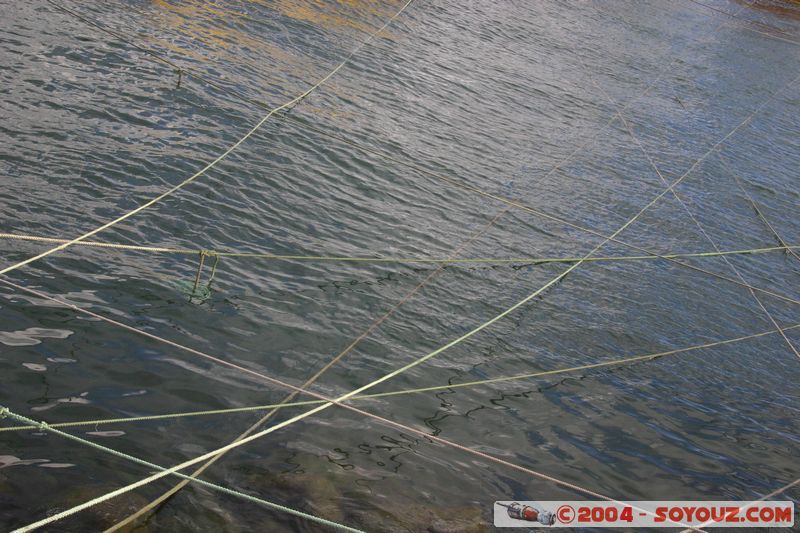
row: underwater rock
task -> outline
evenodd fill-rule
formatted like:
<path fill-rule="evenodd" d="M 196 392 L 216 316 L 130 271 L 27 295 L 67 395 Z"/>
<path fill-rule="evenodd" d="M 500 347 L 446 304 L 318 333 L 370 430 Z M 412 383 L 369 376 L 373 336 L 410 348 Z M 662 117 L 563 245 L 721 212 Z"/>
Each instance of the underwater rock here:
<path fill-rule="evenodd" d="M 128 492 L 82 511 L 74 516 L 59 522 L 59 531 L 103 531 L 149 503 L 150 499 L 135 492 Z M 119 486 L 93 484 L 70 487 L 59 499 L 58 507 L 53 509 L 53 513 L 62 511 L 90 500 L 102 494 L 116 490 Z M 134 527 L 126 527 L 118 530 L 123 533 L 133 531 Z M 149 530 L 140 526 L 136 531 L 140 532 Z"/>
<path fill-rule="evenodd" d="M 367 509 L 356 513 L 356 519 L 346 523 L 355 524 L 370 531 L 385 533 L 405 533 L 414 532 L 437 533 L 484 533 L 492 530 L 479 506 L 446 507 L 416 504 L 392 506 L 391 511 L 375 509 L 371 511 Z M 380 520 L 376 520 L 377 516 L 381 516 Z"/>
<path fill-rule="evenodd" d="M 328 465 L 315 461 L 303 462 L 302 473 L 273 473 L 252 463 L 242 470 L 247 472 L 246 488 L 262 494 L 279 494 L 296 508 L 323 518 L 372 532 L 389 533 L 483 533 L 491 530 L 485 511 L 480 505 L 453 507 L 432 505 L 428 503 L 386 499 L 392 503 L 384 507 L 369 501 L 368 494 L 353 484 L 354 478 L 339 471 L 329 469 Z"/>

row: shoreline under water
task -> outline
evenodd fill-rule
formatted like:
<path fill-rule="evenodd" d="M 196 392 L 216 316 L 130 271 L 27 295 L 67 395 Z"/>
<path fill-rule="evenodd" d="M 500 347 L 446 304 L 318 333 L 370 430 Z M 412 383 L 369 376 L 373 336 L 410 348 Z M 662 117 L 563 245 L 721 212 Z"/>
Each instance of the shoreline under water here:
<path fill-rule="evenodd" d="M 0 530 L 11 530 L 50 519 L 95 498 L 98 504 L 42 527 L 62 531 L 323 531 L 323 520 L 366 531 L 493 532 L 493 502 L 612 498 L 623 500 L 798 500 L 800 471 L 800 353 L 800 217 L 800 92 L 800 9 L 796 2 L 719 0 L 660 2 L 272 2 L 116 1 L 87 5 L 67 0 L 3 2 L 0 181 L 0 406 L 9 410 L 0 422 Z M 192 474 L 217 450 L 225 450 L 192 484 L 154 505 L 182 479 L 156 472 L 208 455 L 180 471 Z M 105 500 L 113 491 L 152 477 L 152 482 Z M 259 435 L 240 447 L 230 444 L 243 435 Z M 115 246 L 81 245 L 77 236 Z"/>

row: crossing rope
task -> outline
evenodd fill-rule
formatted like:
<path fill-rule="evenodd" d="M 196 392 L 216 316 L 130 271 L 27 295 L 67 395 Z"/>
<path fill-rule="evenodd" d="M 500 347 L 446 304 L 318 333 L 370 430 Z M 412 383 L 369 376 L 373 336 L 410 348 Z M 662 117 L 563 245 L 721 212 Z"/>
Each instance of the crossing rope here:
<path fill-rule="evenodd" d="M 304 124 L 305 128 L 339 140 L 364 151 L 377 154 L 385 159 L 413 168 L 427 175 L 431 175 L 463 189 L 483 195 L 505 203 L 510 206 L 524 209 L 532 213 L 554 220 L 583 231 L 605 238 L 605 235 L 590 228 L 586 228 L 540 210 L 535 209 L 520 205 L 516 202 L 486 192 L 474 187 L 431 172 L 416 165 L 402 162 L 397 159 L 326 131 Z M 732 283 L 742 285 L 751 290 L 757 290 L 778 298 L 784 297 L 772 292 L 763 290 L 705 269 L 679 261 L 675 258 L 656 254 L 646 249 L 623 242 L 612 238 L 613 242 L 671 261 L 678 265 L 698 271 Z M 676 57 L 650 84 L 640 96 L 623 106 L 623 111 L 649 91 L 666 71 L 677 61 Z M 578 152 L 584 148 L 585 144 L 575 149 L 565 160 L 553 167 L 542 179 L 545 179 Z M 102 26 L 91 24 L 98 28 L 143 50 L 143 48 L 119 33 L 106 31 Z M 613 116 L 594 137 L 597 138 L 618 116 Z M 163 62 L 170 62 L 152 50 L 146 49 L 148 55 L 155 56 Z M 245 97 L 241 98 L 260 107 L 266 107 L 264 103 Z M 745 6 L 741 6 L 732 16 L 736 16 Z M 200 77 L 196 72 L 192 74 L 208 83 L 210 81 Z M 284 114 L 283 116 L 298 120 L 290 114 Z M 294 260 L 304 260 L 295 256 Z M 287 110 L 293 109 L 292 105 Z M 800 303 L 799 300 L 792 303 Z"/>
<path fill-rule="evenodd" d="M 431 172 L 414 165 L 398 161 L 397 159 L 369 148 L 357 144 L 347 139 L 342 138 L 306 124 L 306 129 L 310 129 L 332 137 L 339 138 L 339 140 L 346 143 L 368 152 L 377 153 L 383 158 L 397 162 L 413 168 L 428 175 L 434 175 L 437 179 L 441 179 L 449 183 L 465 190 L 472 191 L 505 203 L 514 207 L 521 208 L 538 215 L 546 218 L 551 219 L 583 231 L 605 238 L 605 235 L 590 228 L 586 228 L 582 226 L 556 216 L 551 215 L 543 211 L 518 204 L 519 203 L 486 192 L 471 186 Z M 636 246 L 630 244 L 613 238 L 612 241 L 627 247 L 635 249 L 650 254 L 682 266 L 744 287 L 750 290 L 755 290 L 765 294 L 796 303 L 800 303 L 799 301 L 788 298 L 774 292 L 755 287 L 749 284 L 745 283 L 743 279 L 736 280 L 712 271 L 687 263 L 677 260 L 677 258 L 656 254 L 644 248 Z M 616 114 L 601 130 L 602 133 L 617 117 Z M 306 260 L 301 256 L 297 257 L 287 256 L 287 260 Z M 644 92 L 645 95 L 655 82 L 662 75 L 660 74 Z M 583 145 L 570 154 L 567 159 L 571 158 L 575 153 L 583 148 Z M 563 162 L 554 167 L 545 177 L 545 178 L 557 169 Z M 621 111 L 627 109 L 632 102 L 630 102 L 623 107 Z M 743 7 L 740 7 L 733 15 L 736 16 Z M 150 50 L 148 54 L 153 55 L 156 53 Z M 119 38 L 124 39 L 124 36 L 116 35 Z M 677 60 L 675 58 L 668 68 Z M 337 260 L 346 260 L 344 257 Z M 295 119 L 290 115 L 284 115 L 289 117 Z M 263 107 L 264 103 L 258 103 Z"/>
<path fill-rule="evenodd" d="M 353 349 L 376 328 L 387 319 L 412 296 L 443 270 L 443 263 L 403 297 L 400 301 L 387 312 L 377 319 L 358 337 L 343 350 L 305 382 L 302 388 L 306 388 L 312 384 Z M 183 481 L 144 507 L 109 529 L 104 533 L 110 533 L 134 522 L 139 518 L 165 501 L 183 487 L 188 481 Z M 545 180 L 590 143 L 595 142 L 598 137 L 612 124 L 616 117 L 611 117 L 604 126 L 587 141 L 577 147 L 562 160 L 553 166 L 539 181 Z M 677 57 L 673 57 L 666 67 L 655 77 L 641 94 L 627 103 L 625 109 L 648 93 L 657 82 L 677 61 Z M 516 207 L 515 202 L 505 201 L 505 206 L 477 235 L 481 235 L 498 222 L 512 207 Z M 237 440 L 249 435 L 266 422 L 277 410 L 272 410 L 242 433 Z M 199 475 L 215 461 L 219 459 L 222 454 L 216 456 L 200 467 L 193 475 Z M 379 152 L 359 145 L 353 145 L 365 151 L 381 154 Z M 294 392 L 285 397 L 284 402 L 290 401 L 296 396 Z M 467 241 L 458 247 L 457 251 L 476 238 L 471 236 Z M 701 268 L 685 265 L 690 268 L 703 272 L 708 272 Z M 398 161 L 388 156 L 383 156 L 389 160 Z M 283 115 L 288 117 L 295 118 L 288 114 Z M 684 265 L 684 263 L 674 261 L 678 264 Z M 344 142 L 351 142 L 345 138 Z M 484 197 L 491 196 L 484 193 Z"/>
<path fill-rule="evenodd" d="M 590 228 L 586 228 L 556 216 L 551 215 L 543 211 L 520 205 L 516 202 L 486 192 L 479 189 L 431 172 L 414 165 L 402 162 L 378 151 L 358 144 L 307 124 L 305 124 L 305 128 L 340 140 L 361 150 L 377 154 L 384 158 L 413 168 L 425 174 L 434 176 L 462 189 L 478 193 L 515 207 L 524 209 L 530 212 L 562 223 L 574 228 L 591 233 L 605 239 L 605 235 Z M 754 290 L 795 303 L 800 303 L 800 301 L 788 299 L 779 294 L 761 289 L 745 283 L 741 280 L 736 280 L 720 274 L 680 261 L 675 258 L 656 254 L 646 249 L 623 242 L 612 238 L 613 242 L 671 261 L 676 264 L 704 273 L 723 280 L 743 286 L 750 290 Z M 107 31 L 104 27 L 93 23 L 83 18 L 77 17 L 96 27 L 145 51 L 163 62 L 174 64 L 149 49 L 145 49 L 119 33 Z M 666 69 L 658 76 L 638 98 L 632 99 L 635 101 L 648 92 L 665 71 L 669 69 L 678 59 L 673 59 Z M 244 99 L 261 107 L 265 107 L 264 103 L 244 97 Z M 733 13 L 725 12 L 727 16 L 737 17 L 744 5 Z M 617 117 L 616 115 L 610 119 L 598 134 L 605 130 Z M 570 154 L 565 160 L 569 160 L 573 155 L 582 149 L 586 145 L 582 145 Z M 563 161 L 546 174 L 543 179 L 547 177 L 561 165 Z M 634 102 L 628 102 L 620 111 L 626 110 Z M 200 77 L 197 73 L 192 74 L 204 81 L 213 85 L 210 81 Z M 297 120 L 294 116 L 286 114 L 285 116 Z M 296 257 L 292 260 L 304 260 Z M 61 9 L 67 12 L 71 14 L 70 10 Z M 285 108 L 291 110 L 293 106 Z M 694 3 L 702 5 L 699 1 Z M 54 4 L 53 0 L 47 0 Z"/>
<path fill-rule="evenodd" d="M 414 0 L 407 0 L 404 5 L 377 30 L 371 34 L 357 46 L 335 67 L 326 75 L 305 91 L 285 103 L 273 108 L 252 127 L 248 132 L 209 163 L 195 173 L 156 197 L 112 220 L 67 242 L 58 245 L 34 256 L 1 269 L 0 275 L 5 274 L 43 258 L 84 240 L 127 219 L 161 201 L 194 181 L 216 165 L 234 151 L 257 131 L 266 122 L 277 112 L 294 106 L 325 83 L 347 64 L 358 51 L 371 41 L 399 16 L 403 13 Z"/>
<path fill-rule="evenodd" d="M 579 261 L 582 262 L 583 262 L 589 259 L 590 258 L 585 258 L 581 260 Z M 674 184 L 670 187 L 675 187 L 673 186 L 677 184 Z M 2 273 L 1 271 L 0 273 Z"/>
<path fill-rule="evenodd" d="M 657 360 L 669 356 L 736 343 L 779 333 L 776 328 L 758 333 L 658 352 L 553 370 L 542 371 L 441 385 L 359 395 L 352 397 L 349 401 L 367 400 L 393 396 L 427 392 L 446 391 L 468 387 L 470 388 L 504 382 L 518 381 L 541 377 L 547 377 L 576 372 Z M 57 423 L 49 423 L 50 428 L 63 428 L 106 425 L 111 424 L 145 422 L 168 419 L 220 415 L 322 404 L 325 400 L 307 400 L 305 401 L 287 402 L 265 405 L 173 413 L 156 415 L 85 420 Z M 0 427 L 0 432 L 12 432 L 39 429 L 39 424 L 33 425 Z M 800 328 L 800 323 L 783 328 L 784 332 Z"/>
<path fill-rule="evenodd" d="M 739 188 L 751 205 L 758 216 L 772 234 L 779 244 L 783 245 L 785 241 L 766 217 L 755 201 L 750 193 L 745 188 L 740 177 L 727 160 L 719 154 L 719 158 L 729 171 L 733 177 Z M 799 261 L 800 261 L 800 256 L 792 249 L 787 249 L 786 251 Z"/>
<path fill-rule="evenodd" d="M 800 352 L 775 319 L 753 289 L 749 289 L 751 295 L 756 303 L 780 334 L 792 352 L 800 359 Z M 657 174 L 662 183 L 667 184 L 667 181 L 653 159 L 635 134 L 632 127 L 619 110 L 618 116 L 632 138 Z M 720 250 L 716 242 L 708 233 L 674 188 L 671 191 L 673 196 L 679 203 L 703 236 L 718 253 Z M 757 213 L 767 225 L 777 238 L 780 244 L 784 244 L 784 242 L 761 212 L 753 200 L 748 196 Z M 729 260 L 726 256 L 722 256 L 723 260 L 742 283 L 746 283 L 745 279 L 736 267 Z M 618 105 L 610 95 L 597 84 L 592 76 L 592 82 L 602 92 L 616 109 Z M 720 157 L 724 163 L 724 158 Z"/>
<path fill-rule="evenodd" d="M 552 214 L 542 209 L 533 207 L 516 200 L 510 199 L 499 194 L 491 193 L 472 185 L 426 169 L 418 165 L 404 161 L 375 149 L 370 148 L 337 135 L 314 127 L 303 122 L 304 128 L 338 140 L 367 153 L 371 153 L 394 163 L 414 170 L 424 175 L 444 182 L 449 185 L 502 203 L 511 208 L 519 209 L 535 215 L 602 238 L 608 238 L 607 234 L 573 222 L 560 216 Z M 617 238 L 611 238 L 611 242 L 646 254 L 704 274 L 796 304 L 800 303 L 799 301 L 774 292 L 756 287 L 741 281 L 695 265 L 681 261 L 669 254 L 661 254 L 644 247 L 632 244 Z M 572 153 L 563 161 L 554 167 L 543 179 L 547 177 L 561 165 L 586 146 L 585 143 Z M 599 131 L 598 135 L 619 117 L 617 112 Z M 628 102 L 622 109 L 623 111 L 629 107 L 632 102 Z M 300 120 L 290 115 L 285 115 L 295 120 Z M 598 258 L 590 258 L 586 261 L 594 260 Z M 647 93 L 647 89 L 641 96 Z M 503 213 L 509 210 L 505 209 Z"/>

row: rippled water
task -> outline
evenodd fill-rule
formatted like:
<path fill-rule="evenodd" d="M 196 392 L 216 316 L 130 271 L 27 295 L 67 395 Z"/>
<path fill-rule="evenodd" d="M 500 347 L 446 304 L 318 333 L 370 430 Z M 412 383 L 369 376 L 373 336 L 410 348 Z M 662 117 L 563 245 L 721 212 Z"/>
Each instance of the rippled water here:
<path fill-rule="evenodd" d="M 98 236 L 108 242 L 299 255 L 514 257 L 582 256 L 604 239 L 436 180 L 428 170 L 610 235 L 665 188 L 649 161 L 672 183 L 763 102 L 760 112 L 696 167 L 676 189 L 698 222 L 722 250 L 776 246 L 776 240 L 735 181 L 734 173 L 785 242 L 800 243 L 800 88 L 793 81 L 800 65 L 800 12 L 792 3 L 707 1 L 738 19 L 690 2 L 469 2 L 418 0 L 325 85 L 284 116 L 277 116 L 217 167 L 170 198 Z M 287 101 L 320 78 L 400 7 L 399 2 L 273 2 L 55 1 L 216 82 L 214 87 L 176 74 L 128 42 L 109 36 L 43 1 L 1 1 L 0 231 L 71 239 L 117 216 L 184 179 L 241 137 L 271 107 Z M 778 334 L 626 366 L 358 402 L 371 412 L 613 497 L 628 499 L 750 499 L 793 481 L 800 473 L 800 362 Z M 284 262 L 237 258 L 221 259 L 211 290 L 201 298 L 189 298 L 197 257 L 75 247 L 11 273 L 8 278 L 150 332 L 300 385 L 424 280 L 431 278 L 312 387 L 325 394 L 340 395 L 430 352 L 501 312 L 568 268 L 569 264 L 459 265 Z M 205 473 L 205 479 L 369 531 L 488 530 L 494 499 L 573 499 L 583 495 L 334 407 L 231 452 Z M 584 263 L 544 294 L 479 334 L 384 384 L 375 391 L 440 385 L 586 364 L 760 333 L 775 328 L 746 288 L 666 261 Z M 0 405 L 48 423 L 268 404 L 282 400 L 287 391 L 5 286 L 0 291 Z M 21 526 L 148 475 L 149 469 L 40 431 L 0 432 L 0 528 Z M 71 428 L 76 435 L 167 466 L 227 444 L 261 416 L 250 413 Z M 187 488 L 141 526 L 153 530 L 319 530 L 318 525 L 203 489 Z M 711 245 L 675 198 L 668 193 L 620 235 L 620 240 L 661 253 L 711 250 Z M 799 260 L 781 252 L 728 258 L 749 284 L 798 300 Z M 54 530 L 86 531 L 111 525 L 176 483 L 166 479 L 58 523 Z M 784 327 L 800 321 L 796 304 L 760 292 L 766 310 Z M 40 244 L 1 240 L 3 267 L 46 249 Z M 731 266 L 721 258 L 695 258 L 686 262 L 732 278 Z M 644 153 L 618 119 L 602 130 L 621 104 Z M 637 251 L 609 243 L 596 255 L 629 255 Z M 270 422 L 284 420 L 304 408 L 291 408 Z M 800 346 L 800 328 L 785 333 Z M 782 496 L 800 498 L 797 487 Z"/>

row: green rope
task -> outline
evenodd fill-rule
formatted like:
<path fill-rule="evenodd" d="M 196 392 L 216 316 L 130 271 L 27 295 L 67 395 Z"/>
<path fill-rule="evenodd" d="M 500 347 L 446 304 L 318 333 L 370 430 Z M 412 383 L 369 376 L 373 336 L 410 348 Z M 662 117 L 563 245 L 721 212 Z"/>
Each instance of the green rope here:
<path fill-rule="evenodd" d="M 400 390 L 355 396 L 349 400 L 367 400 L 375 398 L 480 386 L 503 382 L 515 381 L 587 370 L 653 360 L 673 355 L 735 343 L 778 333 L 778 330 L 774 329 L 758 333 L 659 352 L 566 368 L 528 373 L 443 385 Z M 62 428 L 105 425 L 119 423 L 131 423 L 189 417 L 228 414 L 324 404 L 326 400 L 307 400 L 301 401 L 264 405 L 199 411 L 184 412 L 145 416 L 113 418 L 54 423 L 48 425 L 52 428 Z M 39 429 L 39 425 L 0 427 L 0 432 L 8 432 Z M 786 331 L 800 328 L 800 323 L 782 329 Z"/>
<path fill-rule="evenodd" d="M 137 245 L 132 245 L 83 240 L 74 244 L 76 245 L 93 247 L 118 249 L 132 251 L 138 251 L 156 253 L 184 254 L 189 255 L 195 255 L 199 253 L 200 249 L 190 249 L 166 247 L 157 247 Z M 7 233 L 0 233 L 0 239 L 53 243 L 60 244 L 71 242 L 67 239 L 31 235 Z"/>
<path fill-rule="evenodd" d="M 200 411 L 144 416 L 78 421 L 59 423 L 52 423 L 48 425 L 53 428 L 64 428 L 103 425 L 118 423 L 132 423 L 184 417 L 216 415 L 221 414 L 228 414 L 264 410 L 281 407 L 290 407 L 310 405 L 315 405 L 323 402 L 323 400 L 310 400 L 306 401 L 300 401 L 291 403 L 256 406 Z M 29 425 L 25 426 L 18 426 L 0 427 L 0 432 L 19 431 L 25 430 L 38 429 L 38 425 Z"/>
<path fill-rule="evenodd" d="M 314 261 L 366 262 L 377 263 L 451 263 L 455 264 L 484 263 L 573 263 L 583 260 L 579 257 L 527 257 L 505 258 L 425 258 L 403 257 L 363 257 L 329 256 L 281 255 L 239 252 L 216 252 L 212 254 L 224 257 L 257 258 L 281 260 Z M 705 258 L 726 255 L 743 255 L 782 251 L 789 249 L 800 249 L 800 245 L 793 245 L 724 251 L 720 252 L 696 252 L 656 255 L 603 256 L 585 259 L 586 262 L 609 261 L 631 261 L 682 258 Z"/>
<path fill-rule="evenodd" d="M 360 530 L 319 517 L 222 486 L 174 472 L 169 472 L 175 475 L 192 481 L 211 489 L 259 504 L 277 511 L 285 512 L 337 530 L 359 533 L 365 533 Z M 167 472 L 166 468 L 139 458 L 62 431 L 44 422 L 34 420 L 15 413 L 6 407 L 0 406 L 0 418 L 7 417 L 33 426 L 43 431 L 49 432 L 126 460 L 163 472 Z M 62 513 L 62 518 L 71 515 L 91 506 L 93 502 L 88 502 Z M 19 532 L 30 531 L 50 521 L 43 521 L 43 523 L 33 524 L 14 530 Z M 109 494 L 114 494 L 121 491 L 115 491 Z"/>
<path fill-rule="evenodd" d="M 746 197 L 756 213 L 761 220 L 766 226 L 781 246 L 786 246 L 786 251 L 794 257 L 795 259 L 800 260 L 800 256 L 790 247 L 787 246 L 787 244 L 768 219 L 745 187 L 737 173 L 725 158 L 718 154 L 719 159 L 725 166 L 733 177 L 739 188 Z"/>
<path fill-rule="evenodd" d="M 353 256 L 299 255 L 284 255 L 260 252 L 214 251 L 215 250 L 144 246 L 90 241 L 81 241 L 74 245 L 158 253 L 189 255 L 197 255 L 202 253 L 209 257 L 247 258 L 282 261 L 356 262 L 361 263 L 445 263 L 462 264 L 493 263 L 497 264 L 508 263 L 524 264 L 569 263 L 580 261 L 580 257 L 527 257 L 505 258 L 435 258 L 413 257 L 375 257 Z M 780 246 L 705 252 L 690 252 L 658 255 L 654 254 L 617 256 L 602 256 L 587 258 L 586 262 L 615 261 L 631 261 L 688 258 L 706 258 L 730 255 L 749 255 L 800 249 L 800 245 L 790 245 L 784 244 Z M 5 233 L 0 233 L 0 239 L 5 239 L 57 243 L 66 243 L 71 241 L 65 239 Z"/>

